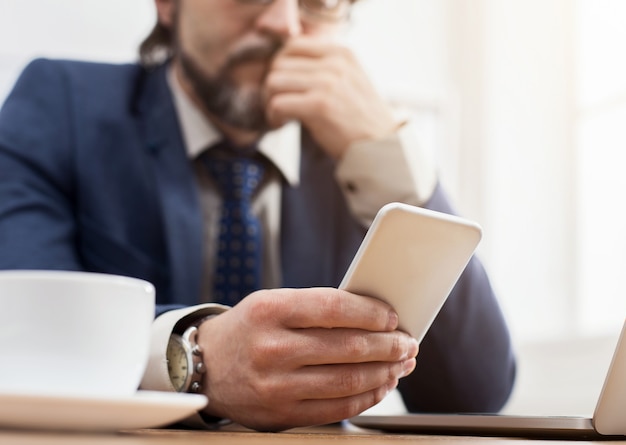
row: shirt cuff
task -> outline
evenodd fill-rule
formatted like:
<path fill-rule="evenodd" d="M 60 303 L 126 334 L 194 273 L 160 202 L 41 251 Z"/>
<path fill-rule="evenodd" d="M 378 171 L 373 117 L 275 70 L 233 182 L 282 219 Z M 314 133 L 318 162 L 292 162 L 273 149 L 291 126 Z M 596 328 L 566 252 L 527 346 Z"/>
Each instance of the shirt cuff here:
<path fill-rule="evenodd" d="M 352 212 L 365 226 L 369 226 L 379 209 L 387 203 L 396 201 L 418 206 L 423 205 L 432 195 L 437 183 L 437 173 L 433 156 L 419 141 L 419 132 L 415 123 L 409 120 L 393 134 L 383 139 L 359 141 L 351 145 L 339 162 L 335 174 L 336 178 L 342 189 Z"/>

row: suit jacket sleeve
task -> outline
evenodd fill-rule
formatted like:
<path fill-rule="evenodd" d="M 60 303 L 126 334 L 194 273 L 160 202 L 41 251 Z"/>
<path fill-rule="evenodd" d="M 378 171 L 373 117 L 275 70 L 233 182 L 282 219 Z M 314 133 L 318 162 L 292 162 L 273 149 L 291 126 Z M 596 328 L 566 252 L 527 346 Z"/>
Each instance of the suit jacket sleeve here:
<path fill-rule="evenodd" d="M 61 64 L 45 60 L 36 60 L 26 67 L 0 111 L 0 269 L 88 270 L 78 244 L 85 239 L 85 224 L 81 220 L 77 204 L 80 191 L 76 179 L 77 163 L 74 139 L 77 131 L 73 98 L 76 91 L 71 92 L 70 82 Z M 157 305 L 156 315 L 181 307 L 180 305 Z"/>
<path fill-rule="evenodd" d="M 408 409 L 413 412 L 498 412 L 508 399 L 514 383 L 516 368 L 508 330 L 486 273 L 478 259 L 474 256 L 464 271 L 420 346 L 416 369 L 412 374 L 400 381 L 399 388 Z M 454 213 L 439 185 L 424 207 L 447 213 Z"/>

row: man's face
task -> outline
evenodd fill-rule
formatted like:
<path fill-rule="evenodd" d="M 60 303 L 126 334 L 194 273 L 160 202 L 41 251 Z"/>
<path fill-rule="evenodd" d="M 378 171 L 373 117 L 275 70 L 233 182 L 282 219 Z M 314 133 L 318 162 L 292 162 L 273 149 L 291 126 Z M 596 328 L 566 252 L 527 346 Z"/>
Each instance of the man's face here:
<path fill-rule="evenodd" d="M 274 56 L 288 39 L 300 35 L 331 37 L 338 31 L 341 24 L 301 21 L 300 11 L 297 0 L 275 0 L 268 4 L 245 3 L 238 0 L 175 0 L 175 9 L 173 21 L 175 40 L 175 51 L 174 60 L 179 66 L 184 82 L 188 83 L 196 100 L 210 113 L 228 125 L 245 130 L 265 132 L 267 125 L 265 114 L 264 81 Z"/>

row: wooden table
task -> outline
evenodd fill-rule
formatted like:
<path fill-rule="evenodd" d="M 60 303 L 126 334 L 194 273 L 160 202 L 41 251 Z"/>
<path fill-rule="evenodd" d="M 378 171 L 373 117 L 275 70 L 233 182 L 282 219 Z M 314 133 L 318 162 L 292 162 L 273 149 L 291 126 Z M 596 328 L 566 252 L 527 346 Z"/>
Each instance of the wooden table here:
<path fill-rule="evenodd" d="M 606 442 L 573 442 L 549 440 L 528 440 L 512 438 L 489 438 L 444 436 L 392 435 L 361 429 L 351 426 L 335 426 L 295 429 L 280 433 L 258 433 L 235 426 L 228 427 L 220 431 L 195 431 L 160 429 L 131 431 L 114 434 L 92 434 L 52 433 L 0 430 L 0 444 L 5 445 L 153 445 L 283 445 L 328 445 L 338 441 L 343 445 L 387 445 L 395 443 L 406 445 L 412 444 L 427 445 L 459 445 L 463 444 L 480 445 L 505 445 L 544 444 L 554 445 L 566 443 L 578 445 L 593 443 L 608 443 Z M 612 445 L 626 444 L 626 440 L 607 442 Z"/>

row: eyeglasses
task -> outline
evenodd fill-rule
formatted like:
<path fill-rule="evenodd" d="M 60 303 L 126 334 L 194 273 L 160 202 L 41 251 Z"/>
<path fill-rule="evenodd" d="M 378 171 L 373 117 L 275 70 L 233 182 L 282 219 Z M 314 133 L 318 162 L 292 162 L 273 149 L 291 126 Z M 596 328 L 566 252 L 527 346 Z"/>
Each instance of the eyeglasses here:
<path fill-rule="evenodd" d="M 348 18 L 353 0 L 298 0 L 300 10 L 305 17 L 316 21 L 331 22 L 339 22 Z M 237 0 L 239 3 L 253 5 L 268 5 L 275 0 Z"/>

